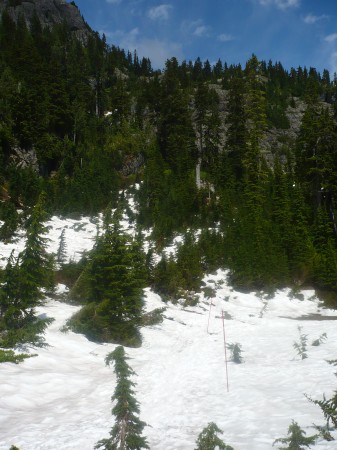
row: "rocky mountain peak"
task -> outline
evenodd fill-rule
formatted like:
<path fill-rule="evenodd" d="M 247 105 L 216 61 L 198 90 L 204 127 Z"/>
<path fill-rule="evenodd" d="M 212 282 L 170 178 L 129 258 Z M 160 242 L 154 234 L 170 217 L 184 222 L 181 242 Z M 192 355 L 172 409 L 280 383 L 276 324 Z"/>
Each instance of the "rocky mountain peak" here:
<path fill-rule="evenodd" d="M 25 19 L 29 28 L 34 14 L 36 13 L 40 21 L 43 28 L 50 28 L 57 24 L 67 23 L 78 38 L 84 43 L 87 41 L 87 37 L 91 32 L 90 28 L 83 18 L 78 8 L 74 2 L 69 3 L 62 0 L 0 0 L 0 14 L 2 14 L 4 10 L 7 10 L 12 19 L 16 22 L 21 14 Z"/>

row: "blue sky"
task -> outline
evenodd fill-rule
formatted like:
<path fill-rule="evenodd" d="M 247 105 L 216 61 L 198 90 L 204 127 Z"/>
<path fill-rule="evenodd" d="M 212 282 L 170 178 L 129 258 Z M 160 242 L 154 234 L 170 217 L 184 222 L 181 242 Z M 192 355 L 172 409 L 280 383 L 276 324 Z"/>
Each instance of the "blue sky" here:
<path fill-rule="evenodd" d="M 105 34 L 109 43 L 131 51 L 136 49 L 139 56 L 150 57 L 153 68 L 163 68 L 166 60 L 174 56 L 181 62 L 185 60 L 195 60 L 198 56 L 202 59 L 214 63 L 219 59 L 230 64 L 245 63 L 254 52 L 259 59 L 276 61 L 280 61 L 286 69 L 299 66 L 314 67 L 321 72 L 324 68 L 337 73 L 337 0 L 157 0 L 75 0 L 85 19 L 94 30 Z"/>

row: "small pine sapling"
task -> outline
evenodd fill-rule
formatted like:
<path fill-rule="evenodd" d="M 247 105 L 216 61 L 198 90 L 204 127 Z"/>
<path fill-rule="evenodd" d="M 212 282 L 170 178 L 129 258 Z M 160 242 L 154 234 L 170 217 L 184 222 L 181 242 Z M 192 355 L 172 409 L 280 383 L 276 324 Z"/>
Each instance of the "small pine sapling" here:
<path fill-rule="evenodd" d="M 318 431 L 318 436 L 327 441 L 333 441 L 334 439 L 329 430 L 327 426 L 319 426 L 314 424 L 314 428 Z"/>
<path fill-rule="evenodd" d="M 59 237 L 59 245 L 57 253 L 57 257 L 56 259 L 59 264 L 64 264 L 66 260 L 66 246 L 65 233 L 65 229 L 63 228 L 61 233 Z"/>
<path fill-rule="evenodd" d="M 46 346 L 43 335 L 47 327 L 54 319 L 48 318 L 42 318 L 36 315 L 36 307 L 42 305 L 44 300 L 44 294 L 41 288 L 51 289 L 53 285 L 53 261 L 46 251 L 47 243 L 46 234 L 48 230 L 44 223 L 47 217 L 44 207 L 46 196 L 41 192 L 37 203 L 32 209 L 27 226 L 25 247 L 15 259 L 13 251 L 9 258 L 5 269 L 0 292 L 0 347 L 8 349 L 20 345 Z"/>
<path fill-rule="evenodd" d="M 326 427 L 325 431 L 326 437 L 322 436 L 327 440 L 331 440 L 331 436 L 329 430 L 330 421 L 334 427 L 337 427 L 337 389 L 331 399 L 327 399 L 323 393 L 323 400 L 314 400 L 306 394 L 306 396 L 309 401 L 319 406 L 321 409 L 326 420 Z M 327 361 L 330 365 L 337 366 L 337 360 L 329 360 Z M 335 374 L 337 377 L 337 372 Z M 320 429 L 319 427 L 316 428 Z"/>
<path fill-rule="evenodd" d="M 312 346 L 318 346 L 322 344 L 327 338 L 327 334 L 325 333 L 324 333 L 319 336 L 320 337 L 316 339 L 312 342 Z"/>
<path fill-rule="evenodd" d="M 337 367 L 337 360 L 328 360 L 327 362 L 331 365 Z M 337 371 L 335 375 L 337 376 Z"/>
<path fill-rule="evenodd" d="M 196 442 L 197 446 L 195 450 L 213 450 L 217 449 L 222 450 L 235 450 L 230 446 L 225 444 L 216 434 L 222 434 L 223 432 L 215 423 L 211 422 L 202 431 L 199 435 Z"/>
<path fill-rule="evenodd" d="M 306 432 L 293 420 L 288 429 L 288 437 L 284 438 L 279 438 L 274 441 L 273 446 L 277 443 L 285 444 L 288 446 L 282 447 L 277 447 L 281 450 L 305 450 L 305 447 L 310 448 L 310 445 L 314 444 L 318 436 L 316 435 L 306 437 Z"/>
<path fill-rule="evenodd" d="M 134 384 L 129 377 L 135 374 L 126 361 L 127 359 L 123 346 L 118 346 L 114 351 L 108 354 L 105 361 L 108 366 L 114 361 L 117 380 L 116 387 L 112 399 L 115 403 L 111 413 L 115 416 L 115 423 L 110 432 L 110 438 L 100 440 L 95 446 L 94 449 L 115 450 L 133 450 L 150 449 L 145 437 L 141 436 L 146 423 L 138 419 L 139 405 L 135 398 L 133 388 Z"/>
<path fill-rule="evenodd" d="M 238 364 L 242 363 L 243 361 L 242 353 L 241 344 L 237 343 L 229 343 L 231 344 L 227 344 L 227 348 L 230 350 L 231 354 L 231 361 Z"/>
<path fill-rule="evenodd" d="M 310 402 L 314 403 L 320 407 L 326 420 L 327 426 L 327 430 L 329 430 L 329 425 L 331 421 L 336 428 L 337 426 L 337 391 L 335 391 L 334 395 L 331 399 L 326 399 L 325 395 L 323 393 L 323 399 L 321 400 L 314 400 L 308 396 L 306 396 Z"/>
<path fill-rule="evenodd" d="M 307 352 L 307 339 L 308 341 L 307 335 L 306 335 L 302 333 L 302 327 L 298 327 L 298 330 L 300 335 L 299 342 L 294 342 L 293 346 L 302 360 L 306 359 L 308 357 Z"/>

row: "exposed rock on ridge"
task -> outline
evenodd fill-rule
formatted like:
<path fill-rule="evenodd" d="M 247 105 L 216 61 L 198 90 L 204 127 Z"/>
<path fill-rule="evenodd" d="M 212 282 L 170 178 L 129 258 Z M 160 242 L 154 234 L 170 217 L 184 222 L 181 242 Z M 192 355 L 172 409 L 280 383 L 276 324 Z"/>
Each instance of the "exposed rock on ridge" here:
<path fill-rule="evenodd" d="M 62 0 L 0 0 L 0 14 L 2 14 L 4 10 L 7 10 L 12 19 L 16 22 L 21 14 L 24 18 L 29 28 L 35 13 L 36 13 L 40 21 L 43 28 L 50 28 L 57 24 L 66 23 L 70 26 L 71 31 L 76 35 L 78 39 L 84 43 L 86 43 L 88 36 L 92 31 L 88 25 L 84 20 L 79 10 L 75 5 Z"/>

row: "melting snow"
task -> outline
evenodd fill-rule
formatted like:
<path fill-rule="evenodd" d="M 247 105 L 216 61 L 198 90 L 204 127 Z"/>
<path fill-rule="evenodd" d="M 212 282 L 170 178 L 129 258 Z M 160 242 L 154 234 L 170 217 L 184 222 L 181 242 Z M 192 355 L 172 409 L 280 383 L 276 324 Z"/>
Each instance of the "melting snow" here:
<path fill-rule="evenodd" d="M 278 291 L 271 300 L 257 293 L 244 294 L 235 291 L 226 283 L 226 273 L 220 270 L 216 274 L 205 277 L 205 284 L 215 290 L 212 300 L 201 294 L 199 304 L 194 307 L 184 307 L 180 304 L 163 304 L 160 298 L 149 289 L 145 290 L 146 310 L 167 306 L 162 323 L 142 330 L 143 346 L 137 349 L 126 349 L 130 364 L 136 373 L 136 395 L 141 407 L 140 417 L 150 425 L 143 430 L 152 450 L 193 450 L 198 433 L 212 420 L 224 431 L 222 439 L 236 450 L 271 450 L 275 439 L 286 435 L 289 424 L 294 420 L 309 434 L 315 434 L 312 424 L 325 424 L 320 409 L 305 398 L 304 393 L 320 400 L 324 392 L 328 398 L 337 387 L 333 368 L 324 361 L 337 358 L 337 312 L 323 308 L 312 291 L 302 291 L 303 298 L 292 298 L 289 290 Z M 56 319 L 46 331 L 46 340 L 51 347 L 30 351 L 39 354 L 19 365 L 0 364 L 0 450 L 8 450 L 12 444 L 24 450 L 91 450 L 97 441 L 108 436 L 113 423 L 110 398 L 115 388 L 114 370 L 105 366 L 104 357 L 116 347 L 111 344 L 101 345 L 90 342 L 82 336 L 61 331 L 67 319 L 79 309 L 75 306 L 50 299 L 38 311 Z M 56 253 L 62 228 L 66 229 L 67 254 L 69 258 L 79 259 L 82 251 L 92 247 L 98 226 L 87 218 L 80 221 L 52 218 L 49 250 Z M 227 343 L 241 343 L 244 361 L 241 365 L 228 361 L 229 392 L 227 392 L 222 309 L 227 317 L 224 321 Z M 298 325 L 308 337 L 308 359 L 300 360 L 292 345 L 299 340 Z M 337 450 L 337 441 L 327 442 L 320 440 L 315 447 L 321 450 Z M 324 332 L 328 339 L 318 348 L 310 344 Z M 9 255 L 7 246 L 1 244 L 1 256 Z M 66 292 L 66 286 L 59 285 L 58 293 Z M 20 240 L 15 247 L 17 252 L 22 244 Z"/>

